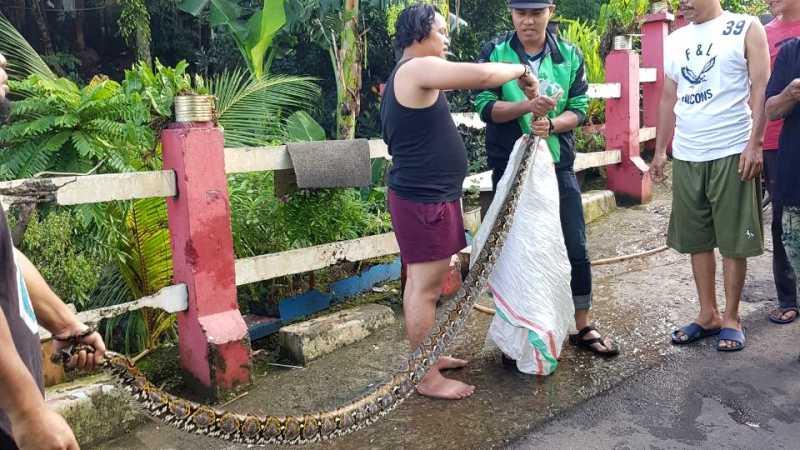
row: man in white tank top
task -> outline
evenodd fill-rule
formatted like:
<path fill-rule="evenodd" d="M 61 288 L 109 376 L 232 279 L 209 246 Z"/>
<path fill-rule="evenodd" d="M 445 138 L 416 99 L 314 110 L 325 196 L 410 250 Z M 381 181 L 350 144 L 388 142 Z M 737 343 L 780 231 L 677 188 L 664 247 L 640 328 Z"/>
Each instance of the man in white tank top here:
<path fill-rule="evenodd" d="M 719 334 L 718 351 L 739 351 L 746 345 L 738 309 L 746 271 L 746 258 L 759 255 L 763 252 L 759 177 L 762 167 L 762 142 L 765 123 L 764 98 L 770 63 L 766 33 L 757 18 L 723 11 L 719 0 L 681 0 L 681 8 L 690 24 L 672 33 L 666 40 L 664 65 L 665 81 L 659 113 L 656 153 L 650 169 L 655 182 L 665 179 L 666 148 L 673 135 L 673 202 L 667 243 L 671 248 L 690 255 L 700 304 L 700 313 L 693 322 L 672 333 L 673 344 L 681 345 Z M 717 308 L 715 285 L 715 248 L 719 248 L 723 261 L 726 307 L 722 315 Z"/>

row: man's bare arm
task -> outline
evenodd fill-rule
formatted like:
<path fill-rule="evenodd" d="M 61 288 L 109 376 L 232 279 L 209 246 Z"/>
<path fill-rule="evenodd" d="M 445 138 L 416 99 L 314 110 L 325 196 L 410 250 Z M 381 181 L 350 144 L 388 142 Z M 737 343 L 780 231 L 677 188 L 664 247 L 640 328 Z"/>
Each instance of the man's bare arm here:
<path fill-rule="evenodd" d="M 674 109 L 678 100 L 677 95 L 677 83 L 669 77 L 665 77 L 662 91 L 662 95 L 659 104 L 659 113 L 657 127 L 655 153 L 666 155 L 667 147 L 672 139 L 675 131 L 676 119 Z"/>
<path fill-rule="evenodd" d="M 492 107 L 491 114 L 492 121 L 496 123 L 505 123 L 515 120 L 531 111 L 531 106 L 529 101 L 511 102 L 498 100 L 494 102 L 494 106 Z"/>
<path fill-rule="evenodd" d="M 666 150 L 674 134 L 676 119 L 674 108 L 678 100 L 677 95 L 677 83 L 669 77 L 665 77 L 662 91 L 662 95 L 659 104 L 659 114 L 657 126 L 657 130 L 655 154 L 653 160 L 650 165 L 650 172 L 654 182 L 662 182 L 665 178 L 665 167 L 667 159 Z"/>
<path fill-rule="evenodd" d="M 800 101 L 800 78 L 795 78 L 792 82 L 787 85 L 780 94 L 770 97 L 766 102 L 765 111 L 770 120 L 775 120 L 782 119 L 789 115 L 797 106 Z"/>
<path fill-rule="evenodd" d="M 463 63 L 449 62 L 439 57 L 427 57 L 415 58 L 400 68 L 397 73 L 403 73 L 403 78 L 412 80 L 416 87 L 422 89 L 454 90 L 475 89 L 485 89 L 497 87 L 509 81 L 519 78 L 526 73 L 527 66 L 522 64 L 490 63 Z"/>
<path fill-rule="evenodd" d="M 88 329 L 52 290 L 35 267 L 23 253 L 14 249 L 19 264 L 20 270 L 27 286 L 37 319 L 41 324 L 55 336 L 61 336 L 66 337 L 79 335 Z M 84 351 L 74 355 L 67 366 L 92 370 L 103 361 L 106 350 L 105 344 L 101 336 L 95 332 L 80 339 L 81 343 L 92 346 L 95 350 L 94 357 Z M 55 343 L 57 350 L 70 344 L 60 341 Z"/>
<path fill-rule="evenodd" d="M 763 140 L 764 130 L 767 122 L 765 111 L 765 94 L 770 72 L 770 61 L 769 50 L 766 33 L 762 25 L 757 21 L 752 23 L 747 32 L 745 40 L 747 65 L 751 84 L 750 95 L 750 105 L 752 113 L 753 126 L 750 139 L 747 146 L 740 159 L 739 170 L 742 180 L 750 180 L 761 173 L 763 165 Z"/>
<path fill-rule="evenodd" d="M 78 444 L 68 424 L 57 414 L 48 408 L 39 390 L 38 386 L 17 352 L 3 311 L 0 308 L 0 410 L 6 413 L 11 423 L 14 441 L 21 450 L 36 449 L 77 450 Z"/>
<path fill-rule="evenodd" d="M 36 383 L 17 352 L 3 311 L 0 308 L 0 409 L 6 412 L 13 423 L 21 417 L 40 408 L 47 408 Z"/>

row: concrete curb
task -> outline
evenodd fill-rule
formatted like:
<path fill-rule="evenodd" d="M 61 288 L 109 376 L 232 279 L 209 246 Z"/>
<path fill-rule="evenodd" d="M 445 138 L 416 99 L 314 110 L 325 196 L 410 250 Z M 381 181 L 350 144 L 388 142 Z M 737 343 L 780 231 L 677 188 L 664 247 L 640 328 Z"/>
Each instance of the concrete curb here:
<path fill-rule="evenodd" d="M 45 396 L 48 407 L 62 415 L 71 427 L 81 446 L 87 446 L 112 439 L 135 428 L 146 420 L 145 416 L 138 412 L 128 394 L 114 384 L 110 376 L 102 374 L 82 378 L 73 382 L 47 388 Z"/>
<path fill-rule="evenodd" d="M 364 339 L 374 331 L 395 322 L 395 313 L 390 307 L 376 304 L 369 304 L 280 328 L 279 339 L 282 350 L 292 357 L 296 361 L 303 364 L 332 352 L 344 346 Z"/>
<path fill-rule="evenodd" d="M 592 222 L 614 211 L 617 207 L 615 197 L 613 192 L 608 190 L 594 190 L 582 194 L 582 201 L 584 212 L 584 219 L 587 224 Z"/>

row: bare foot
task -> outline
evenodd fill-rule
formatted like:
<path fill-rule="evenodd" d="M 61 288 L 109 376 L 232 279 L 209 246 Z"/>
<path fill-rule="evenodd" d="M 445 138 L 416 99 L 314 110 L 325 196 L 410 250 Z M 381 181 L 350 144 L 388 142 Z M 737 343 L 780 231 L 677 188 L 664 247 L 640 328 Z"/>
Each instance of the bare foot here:
<path fill-rule="evenodd" d="M 461 359 L 448 356 L 443 356 L 438 359 L 435 367 L 441 370 L 453 369 L 457 369 L 465 367 L 468 363 L 468 361 Z"/>
<path fill-rule="evenodd" d="M 426 375 L 416 389 L 418 393 L 424 396 L 435 398 L 453 400 L 465 399 L 474 393 L 475 387 L 464 383 L 460 381 L 446 378 L 434 367 Z"/>

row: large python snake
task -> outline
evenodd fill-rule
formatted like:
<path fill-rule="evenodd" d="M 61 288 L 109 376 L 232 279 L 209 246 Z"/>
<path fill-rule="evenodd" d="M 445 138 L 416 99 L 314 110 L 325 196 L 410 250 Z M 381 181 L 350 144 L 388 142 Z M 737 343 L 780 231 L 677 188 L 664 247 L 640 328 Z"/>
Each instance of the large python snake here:
<path fill-rule="evenodd" d="M 456 296 L 444 308 L 444 319 L 438 322 L 424 341 L 410 354 L 400 370 L 387 382 L 377 387 L 364 396 L 334 410 L 294 416 L 262 416 L 223 411 L 174 396 L 159 389 L 146 379 L 127 356 L 107 351 L 102 367 L 147 410 L 148 414 L 182 430 L 239 443 L 255 445 L 280 444 L 303 444 L 328 440 L 356 431 L 373 423 L 394 409 L 407 398 L 464 326 L 469 314 L 486 287 L 487 280 L 502 249 L 506 236 L 509 231 L 526 175 L 533 165 L 539 137 L 525 137 L 521 164 L 514 168 L 513 183 L 497 217 L 487 240 Z M 53 357 L 65 361 L 81 350 L 93 350 L 85 346 L 75 344 Z"/>

